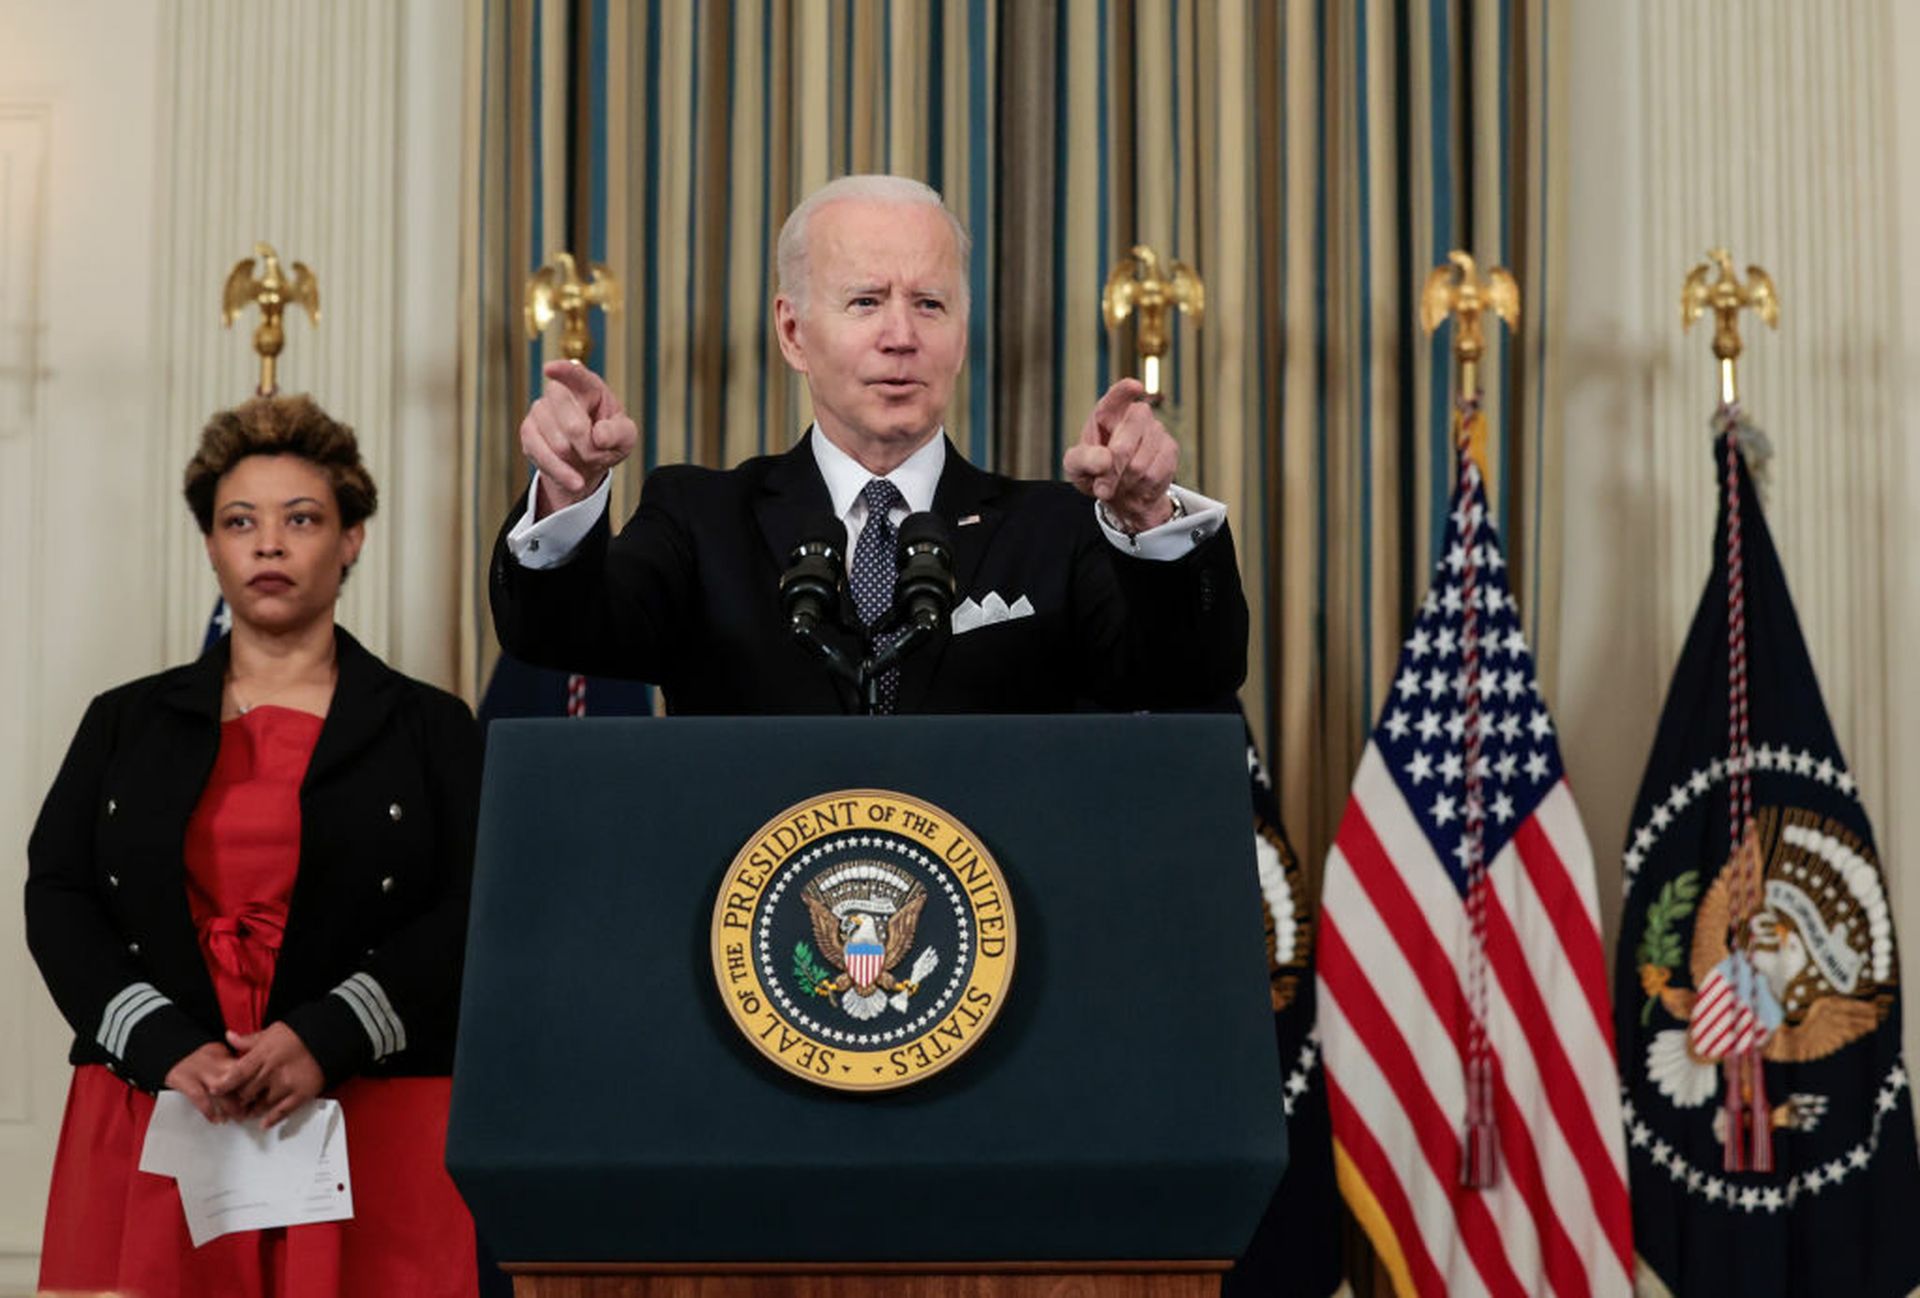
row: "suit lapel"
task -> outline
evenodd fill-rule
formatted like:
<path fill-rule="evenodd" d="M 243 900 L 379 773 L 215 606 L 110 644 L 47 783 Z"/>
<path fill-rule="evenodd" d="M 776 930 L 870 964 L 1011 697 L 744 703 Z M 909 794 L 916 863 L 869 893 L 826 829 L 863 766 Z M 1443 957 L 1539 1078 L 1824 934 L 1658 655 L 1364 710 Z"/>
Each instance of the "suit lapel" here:
<path fill-rule="evenodd" d="M 793 549 L 816 522 L 835 517 L 832 501 L 814 455 L 810 431 L 786 454 L 772 458 L 750 503 L 775 573 L 785 572 Z M 857 711 L 858 704 L 852 687 L 831 674 L 825 663 L 817 664 L 818 677 L 811 677 L 824 691 L 822 702 L 831 699 L 842 712 Z M 844 627 L 856 621 L 850 595 L 843 581 L 836 619 Z M 787 628 L 780 623 L 776 634 L 787 636 Z M 843 647 L 857 652 L 851 644 Z"/>
<path fill-rule="evenodd" d="M 176 727 L 168 726 L 167 760 L 156 772 L 156 804 L 167 808 L 172 825 L 162 832 L 163 839 L 185 845 L 188 827 L 216 763 L 221 740 L 221 704 L 230 657 L 230 635 L 222 637 L 198 659 L 172 675 L 157 697 L 157 703 L 175 714 Z M 192 992 L 182 1003 L 211 1011 L 219 1005 L 211 976 L 199 950 L 188 896 L 184 850 L 165 853 L 157 859 L 178 885 L 167 890 L 174 899 L 165 903 L 174 913 L 167 923 L 165 949 L 177 958 L 170 961 L 160 950 L 150 953 L 159 965 L 193 981 Z"/>
<path fill-rule="evenodd" d="M 933 512 L 947 524 L 951 535 L 957 600 L 970 591 L 982 559 L 1005 515 L 997 503 L 1003 481 L 967 462 L 949 440 L 945 463 L 934 498 Z M 923 711 L 951 637 L 949 631 L 943 627 L 931 642 L 923 646 L 903 663 L 897 710 L 903 713 Z"/>
<path fill-rule="evenodd" d="M 182 841 L 191 815 L 197 806 L 217 758 L 221 732 L 220 709 L 230 652 L 230 638 L 224 636 L 199 658 L 173 674 L 158 694 L 158 702 L 172 712 L 180 729 L 168 728 L 174 758 L 155 774 L 160 783 L 156 804 L 175 810 Z"/>
<path fill-rule="evenodd" d="M 159 700 L 169 707 L 183 712 L 195 714 L 209 721 L 216 730 L 219 724 L 221 696 L 230 659 L 230 636 L 223 636 L 194 662 L 172 673 L 159 695 Z M 200 771 L 202 784 L 205 773 Z"/>
<path fill-rule="evenodd" d="M 334 768 L 349 761 L 373 741 L 390 720 L 401 678 L 343 629 L 335 627 L 337 676 L 332 700 L 307 769 L 303 787 L 314 784 Z"/>
<path fill-rule="evenodd" d="M 753 502 L 755 516 L 777 572 L 784 570 L 792 550 L 811 523 L 833 515 L 832 502 L 813 455 L 810 431 L 788 452 L 771 460 Z"/>
<path fill-rule="evenodd" d="M 947 458 L 935 496 L 933 510 L 951 529 L 957 591 L 963 593 L 971 587 L 983 556 L 1004 516 L 998 504 L 1004 482 L 968 463 L 949 442 Z"/>

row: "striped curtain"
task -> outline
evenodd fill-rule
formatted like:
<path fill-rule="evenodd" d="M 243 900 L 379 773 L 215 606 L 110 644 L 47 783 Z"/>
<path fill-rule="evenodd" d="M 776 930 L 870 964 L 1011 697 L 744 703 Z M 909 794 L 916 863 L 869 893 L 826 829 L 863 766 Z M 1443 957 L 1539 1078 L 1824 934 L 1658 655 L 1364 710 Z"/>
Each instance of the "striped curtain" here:
<path fill-rule="evenodd" d="M 1558 590 L 1556 415 L 1549 339 L 1557 311 L 1555 133 L 1549 0 L 472 0 L 468 48 L 467 219 L 465 229 L 465 686 L 481 683 L 494 653 L 484 597 L 487 553 L 510 498 L 526 483 L 514 434 L 546 353 L 518 332 L 522 282 L 549 251 L 563 247 L 610 264 L 626 287 L 625 311 L 596 323 L 596 363 L 636 415 L 643 444 L 616 484 L 615 514 L 625 517 L 650 466 L 683 460 L 720 466 L 789 446 L 811 416 L 772 339 L 773 242 L 786 211 L 824 180 L 851 171 L 898 170 L 938 187 L 973 233 L 971 358 L 948 427 L 972 460 L 1021 475 L 1051 475 L 1101 390 L 1135 365 L 1130 338 L 1103 329 L 1098 294 L 1118 253 L 1137 241 L 1193 263 L 1209 285 L 1204 326 L 1176 326 L 1168 417 L 1186 448 L 1182 479 L 1229 503 L 1255 623 L 1247 709 L 1272 759 L 1289 828 L 1311 862 L 1321 859 L 1440 534 L 1450 477 L 1448 336 L 1422 338 L 1414 312 L 1424 274 L 1454 246 L 1516 272 L 1526 301 L 1522 329 L 1489 347 L 1490 487 L 1545 688 L 1552 694 Z"/>

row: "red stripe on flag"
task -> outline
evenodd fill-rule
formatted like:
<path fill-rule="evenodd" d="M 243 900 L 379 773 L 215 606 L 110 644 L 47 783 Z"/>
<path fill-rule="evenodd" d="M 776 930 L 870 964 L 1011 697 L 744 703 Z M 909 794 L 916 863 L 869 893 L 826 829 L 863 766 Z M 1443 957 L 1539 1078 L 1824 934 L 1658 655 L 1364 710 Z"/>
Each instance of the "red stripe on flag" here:
<path fill-rule="evenodd" d="M 1531 1129 L 1513 1099 L 1502 1068 L 1496 1071 L 1496 1116 L 1500 1137 L 1501 1165 L 1526 1206 L 1539 1239 L 1543 1267 L 1556 1298 L 1575 1298 L 1592 1293 L 1585 1262 L 1565 1228 L 1545 1183 Z"/>
<path fill-rule="evenodd" d="M 1715 1041 L 1731 1035 L 1736 1029 L 1741 1008 L 1725 985 L 1715 988 L 1698 1003 L 1690 1024 L 1690 1032 L 1696 1040 L 1704 1042 Z"/>
<path fill-rule="evenodd" d="M 1534 889 L 1567 954 L 1567 965 L 1579 983 L 1610 1054 L 1615 1051 L 1610 993 L 1605 982 L 1606 961 L 1595 917 L 1589 913 L 1564 864 L 1541 825 L 1538 812 L 1520 824 L 1512 840 Z"/>
<path fill-rule="evenodd" d="M 1351 866 L 1354 877 L 1371 900 L 1421 984 L 1441 1021 L 1449 1026 L 1463 1059 L 1465 1055 L 1464 1039 L 1460 1034 L 1468 1010 L 1454 958 L 1434 940 L 1421 906 L 1407 888 L 1379 840 L 1356 798 L 1350 799 L 1337 834 L 1337 844 Z"/>
<path fill-rule="evenodd" d="M 1384 851 L 1356 802 L 1351 802 L 1341 825 L 1340 849 L 1411 967 L 1416 971 L 1441 1023 L 1447 1027 L 1458 1059 L 1465 1057 L 1466 1003 L 1458 982 L 1456 965 L 1434 937 L 1422 911 Z M 1586 1283 L 1585 1267 L 1571 1241 L 1539 1173 L 1537 1158 L 1529 1134 L 1523 1156 L 1532 1169 L 1531 1179 L 1516 1174 L 1515 1185 L 1522 1195 L 1540 1240 L 1544 1264 L 1550 1276 L 1560 1277 L 1569 1266 L 1579 1273 L 1581 1285 Z M 1504 1145 L 1513 1142 L 1525 1124 L 1505 1079 L 1504 1069 L 1495 1068 L 1496 1118 Z M 1322 932 L 1334 924 L 1334 917 L 1323 913 Z"/>
<path fill-rule="evenodd" d="M 1459 1187 L 1462 1151 L 1460 1125 L 1447 1117 L 1426 1086 L 1415 1057 L 1346 942 L 1333 915 L 1323 913 L 1317 942 L 1320 976 L 1393 1092 L 1436 1180 L 1448 1192 L 1463 1243 L 1491 1294 L 1511 1294 L 1524 1298 L 1527 1291 L 1513 1271 L 1496 1226 L 1481 1195 Z M 1335 1127 L 1337 1136 L 1346 1144 L 1346 1128 Z"/>
<path fill-rule="evenodd" d="M 1620 1169 L 1614 1164 L 1578 1080 L 1540 995 L 1535 973 L 1529 968 L 1510 920 L 1496 895 L 1488 897 L 1488 956 L 1509 1005 L 1530 1046 L 1543 1091 L 1588 1185 L 1594 1212 L 1623 1266 L 1632 1273 L 1631 1225 L 1626 1186 Z"/>
<path fill-rule="evenodd" d="M 1333 1129 L 1341 1133 L 1340 1144 L 1386 1216 L 1417 1293 L 1443 1298 L 1447 1291 L 1446 1279 L 1436 1266 L 1415 1223 L 1410 1202 L 1381 1146 L 1335 1078 L 1326 1076 L 1326 1092 Z"/>

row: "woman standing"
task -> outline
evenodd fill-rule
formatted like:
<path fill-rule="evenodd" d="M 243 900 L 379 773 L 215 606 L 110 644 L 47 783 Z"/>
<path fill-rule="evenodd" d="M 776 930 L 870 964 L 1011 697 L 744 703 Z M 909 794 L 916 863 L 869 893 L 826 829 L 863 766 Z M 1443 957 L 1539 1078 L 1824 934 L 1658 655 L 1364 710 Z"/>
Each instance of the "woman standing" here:
<path fill-rule="evenodd" d="M 196 662 L 121 686 L 92 701 L 30 837 L 26 911 L 29 944 L 58 1006 L 75 1031 L 73 1080 L 53 1174 L 40 1281 L 46 1289 L 127 1289 L 151 1298 L 252 1294 L 320 1296 L 473 1294 L 476 1284 L 472 1222 L 442 1166 L 478 790 L 480 741 L 470 712 L 460 700 L 391 670 L 334 623 L 334 605 L 378 499 L 351 432 L 306 398 L 259 398 L 213 418 L 186 473 L 185 493 L 233 620 L 231 632 Z M 192 1248 L 174 1181 L 136 1170 L 157 1089 L 179 1090 L 208 1121 L 276 1122 L 323 1093 L 342 1104 L 356 1213 L 350 1221 L 235 1233 Z"/>

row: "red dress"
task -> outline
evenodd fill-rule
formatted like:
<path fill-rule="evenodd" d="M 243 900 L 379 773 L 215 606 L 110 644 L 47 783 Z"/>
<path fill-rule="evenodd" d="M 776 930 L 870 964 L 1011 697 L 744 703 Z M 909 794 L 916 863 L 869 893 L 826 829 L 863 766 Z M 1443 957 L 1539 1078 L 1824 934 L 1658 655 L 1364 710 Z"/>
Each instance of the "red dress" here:
<path fill-rule="evenodd" d="M 39 1285 L 52 1290 L 117 1290 L 147 1298 L 201 1298 L 206 1295 L 288 1298 L 361 1298 L 365 1295 L 467 1296 L 478 1292 L 473 1222 L 443 1166 L 450 1078 L 352 1078 L 328 1094 L 343 1106 L 355 1213 L 352 1220 L 229 1234 L 196 1249 L 191 1245 L 175 1181 L 137 1170 L 154 1099 L 96 1064 L 75 1070 L 55 1159 Z M 260 1030 L 299 863 L 299 789 L 323 721 L 310 713 L 265 705 L 224 723 L 215 767 L 189 824 L 185 853 L 190 908 L 227 1027 L 244 1034 Z"/>

